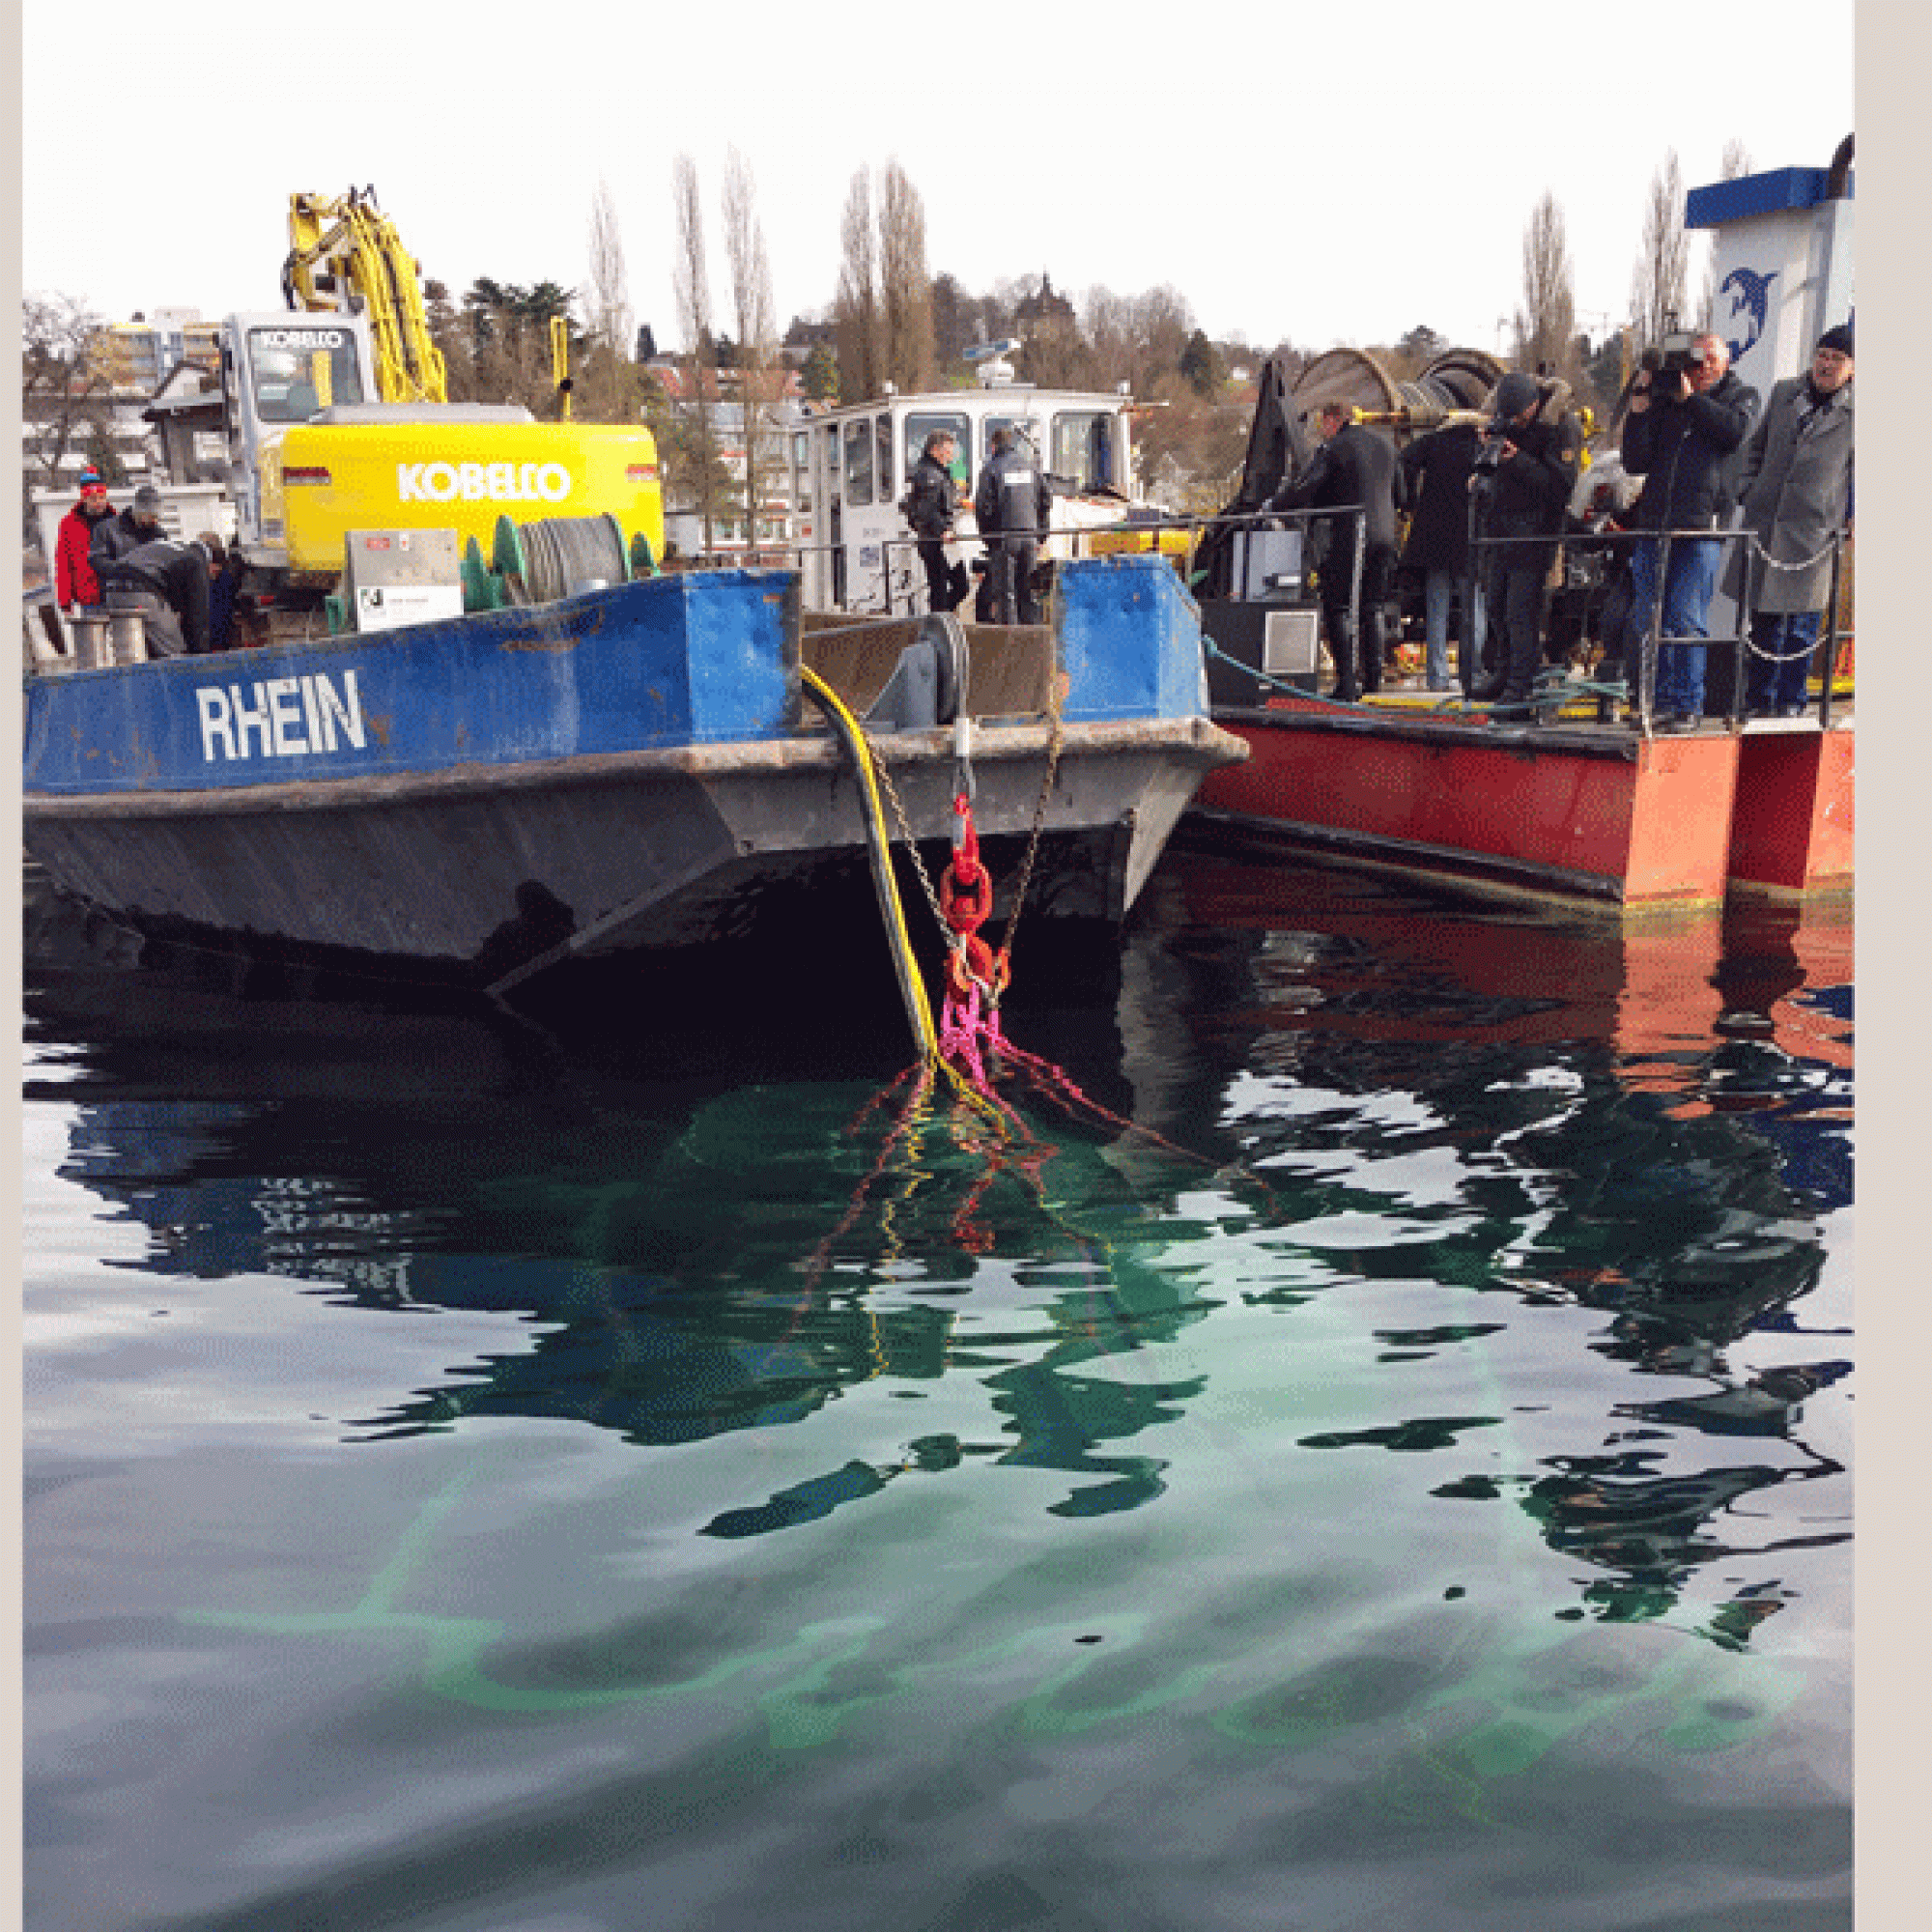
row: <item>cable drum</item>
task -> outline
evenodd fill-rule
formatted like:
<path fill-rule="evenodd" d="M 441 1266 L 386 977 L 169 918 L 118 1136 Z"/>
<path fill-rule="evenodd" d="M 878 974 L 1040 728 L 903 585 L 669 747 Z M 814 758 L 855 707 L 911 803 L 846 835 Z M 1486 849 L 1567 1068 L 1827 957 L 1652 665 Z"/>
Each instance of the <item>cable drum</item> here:
<path fill-rule="evenodd" d="M 530 603 L 554 602 L 587 589 L 629 582 L 631 577 L 624 534 L 614 517 L 608 514 L 585 518 L 537 520 L 519 526 L 523 555 L 523 584 Z"/>

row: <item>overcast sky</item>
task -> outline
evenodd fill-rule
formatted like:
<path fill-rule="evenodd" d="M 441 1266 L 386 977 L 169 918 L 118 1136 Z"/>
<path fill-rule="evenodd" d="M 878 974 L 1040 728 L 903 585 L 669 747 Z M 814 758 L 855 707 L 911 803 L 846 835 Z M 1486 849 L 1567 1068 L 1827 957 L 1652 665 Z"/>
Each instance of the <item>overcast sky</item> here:
<path fill-rule="evenodd" d="M 1055 0 L 980 9 L 848 0 L 836 7 L 488 8 L 431 0 L 329 0 L 322 7 L 239 10 L 215 25 L 126 0 L 23 0 L 24 290 L 80 297 L 110 320 L 159 307 L 277 308 L 288 194 L 372 185 L 425 272 L 460 293 L 475 278 L 585 285 L 589 211 L 600 178 L 613 195 L 636 316 L 674 345 L 672 163 L 682 151 L 700 171 L 717 326 L 730 328 L 720 192 L 731 145 L 750 162 L 767 243 L 778 322 L 828 306 L 837 285 L 841 210 L 854 171 L 897 157 L 924 201 L 929 265 L 976 292 L 1041 270 L 1076 300 L 1096 284 L 1122 296 L 1171 284 L 1210 334 L 1311 348 L 1391 341 L 1416 325 L 1491 351 L 1521 294 L 1521 236 L 1535 201 L 1550 189 L 1566 213 L 1579 326 L 1595 335 L 1625 318 L 1650 179 L 1672 147 L 1689 187 L 1718 179 L 1725 142 L 1741 139 L 1755 170 L 1824 165 L 1855 124 L 1850 0 L 1711 14 L 1647 0 L 1585 9 L 1506 0 L 1473 4 L 1111 6 Z"/>

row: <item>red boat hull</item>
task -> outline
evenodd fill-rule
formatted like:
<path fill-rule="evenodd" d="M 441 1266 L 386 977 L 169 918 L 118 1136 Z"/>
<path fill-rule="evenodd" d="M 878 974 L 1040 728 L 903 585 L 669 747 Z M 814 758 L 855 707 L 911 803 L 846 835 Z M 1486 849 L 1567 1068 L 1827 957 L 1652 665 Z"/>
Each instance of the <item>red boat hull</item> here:
<path fill-rule="evenodd" d="M 1196 813 L 1210 826 L 1276 837 L 1371 861 L 1489 879 L 1531 891 L 1641 906 L 1719 904 L 1734 885 L 1795 893 L 1850 884 L 1852 873 L 1852 733 L 1848 725 L 1646 737 L 1627 729 L 1496 726 L 1471 722 L 1350 714 L 1289 698 L 1260 710 L 1217 712 L 1217 722 L 1250 745 L 1250 758 L 1211 774 L 1197 795 Z"/>

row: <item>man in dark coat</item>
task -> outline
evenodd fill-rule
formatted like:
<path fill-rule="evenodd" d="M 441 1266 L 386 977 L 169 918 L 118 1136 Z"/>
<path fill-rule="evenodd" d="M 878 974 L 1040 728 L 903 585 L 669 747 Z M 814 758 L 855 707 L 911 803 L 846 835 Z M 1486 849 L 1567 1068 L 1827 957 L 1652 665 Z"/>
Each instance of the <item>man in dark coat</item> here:
<path fill-rule="evenodd" d="M 1455 424 L 1416 439 L 1400 453 L 1399 464 L 1411 512 L 1401 565 L 1423 576 L 1426 635 L 1426 686 L 1432 693 L 1451 690 L 1447 665 L 1447 630 L 1451 602 L 1460 592 L 1464 602 L 1459 647 L 1464 662 L 1474 662 L 1483 633 L 1485 609 L 1482 585 L 1470 579 L 1468 540 L 1470 501 L 1469 482 L 1480 441 L 1475 424 Z"/>
<path fill-rule="evenodd" d="M 1656 688 L 1658 722 L 1663 728 L 1690 729 L 1702 720 L 1709 606 L 1716 587 L 1720 545 L 1716 538 L 1680 537 L 1670 543 L 1667 575 L 1660 585 L 1663 532 L 1719 530 L 1735 505 L 1739 456 L 1757 412 L 1758 395 L 1729 370 L 1729 347 L 1709 332 L 1693 338 L 1689 370 L 1641 369 L 1636 377 L 1621 440 L 1625 469 L 1646 479 L 1632 521 L 1649 534 L 1634 547 L 1629 638 L 1640 642 L 1662 602 L 1661 639 L 1658 666 Z"/>
<path fill-rule="evenodd" d="M 99 526 L 113 517 L 105 480 L 91 469 L 80 477 L 78 500 L 61 520 L 56 541 L 56 599 L 60 607 L 71 613 L 81 608 L 99 604 L 99 586 L 90 561 L 91 542 Z"/>
<path fill-rule="evenodd" d="M 956 450 L 956 440 L 951 432 L 939 428 L 928 435 L 909 481 L 907 518 L 918 539 L 917 549 L 927 577 L 929 610 L 935 612 L 952 611 L 963 600 L 967 589 L 967 572 L 964 563 L 948 562 L 946 544 L 952 537 L 959 504 L 951 469 Z"/>
<path fill-rule="evenodd" d="M 145 545 L 165 536 L 160 515 L 161 497 L 155 486 L 143 484 L 136 491 L 130 507 L 96 525 L 91 542 L 88 561 L 99 579 L 103 561 L 111 562 Z"/>
<path fill-rule="evenodd" d="M 1503 376 L 1492 399 L 1492 420 L 1483 433 L 1485 448 L 1475 482 L 1483 500 L 1477 521 L 1483 537 L 1495 540 L 1484 565 L 1488 603 L 1501 629 L 1505 657 L 1499 673 L 1473 689 L 1472 696 L 1508 706 L 1524 706 L 1530 698 L 1541 655 L 1541 634 L 1546 589 L 1564 511 L 1574 484 L 1575 458 L 1558 426 L 1539 419 L 1546 398 L 1538 379 L 1519 371 Z"/>
<path fill-rule="evenodd" d="M 1808 374 L 1777 383 L 1747 443 L 1742 469 L 1743 523 L 1756 542 L 1734 547 L 1727 588 L 1751 611 L 1747 702 L 1756 715 L 1803 716 L 1806 698 L 1806 679 L 1831 589 L 1833 543 L 1852 523 L 1854 456 L 1853 335 L 1849 326 L 1827 330 L 1816 346 Z"/>
<path fill-rule="evenodd" d="M 1050 528 L 1052 491 L 1010 427 L 1002 426 L 991 433 L 992 455 L 982 470 L 975 496 L 976 522 L 987 547 L 989 590 L 996 623 L 1037 624 L 1042 619 L 1032 582 L 1040 539 Z"/>
<path fill-rule="evenodd" d="M 211 558 L 199 543 L 178 543 L 162 538 L 140 546 L 121 556 L 99 560 L 98 569 L 110 611 L 134 611 L 143 615 L 149 655 L 156 657 L 207 652 L 210 647 L 210 599 Z"/>
<path fill-rule="evenodd" d="M 1396 455 L 1389 441 L 1352 421 L 1353 410 L 1348 403 L 1332 402 L 1321 406 L 1319 420 L 1323 440 L 1305 470 L 1268 499 L 1268 510 L 1330 506 L 1362 511 L 1359 596 L 1355 596 L 1358 519 L 1352 514 L 1326 518 L 1325 547 L 1320 563 L 1320 598 L 1337 680 L 1330 696 L 1349 703 L 1379 689 L 1383 653 L 1383 607 L 1389 594 L 1396 560 L 1394 486 Z"/>

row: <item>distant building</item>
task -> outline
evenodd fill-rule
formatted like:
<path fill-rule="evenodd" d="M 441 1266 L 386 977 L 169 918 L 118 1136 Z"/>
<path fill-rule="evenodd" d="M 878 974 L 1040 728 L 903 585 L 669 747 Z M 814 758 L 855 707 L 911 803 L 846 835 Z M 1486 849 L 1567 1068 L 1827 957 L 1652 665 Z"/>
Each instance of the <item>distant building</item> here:
<path fill-rule="evenodd" d="M 203 322 L 196 308 L 156 309 L 152 320 L 139 314 L 128 322 L 109 324 L 97 339 L 93 351 L 94 366 L 105 376 L 116 395 L 154 396 L 171 370 L 184 363 L 214 373 L 219 367 L 219 324 Z"/>
<path fill-rule="evenodd" d="M 741 370 L 706 370 L 702 405 L 696 395 L 689 361 L 661 355 L 645 365 L 666 394 L 673 417 L 688 417 L 701 406 L 706 412 L 718 459 L 730 477 L 737 500 L 731 510 L 712 516 L 710 551 L 705 551 L 702 514 L 691 497 L 667 485 L 666 536 L 687 559 L 703 554 L 724 560 L 774 565 L 791 563 L 797 536 L 797 507 L 792 500 L 790 439 L 804 415 L 798 371 L 785 366 L 772 370 L 779 392 L 758 431 L 756 501 L 748 517 L 744 501 L 751 466 Z"/>

